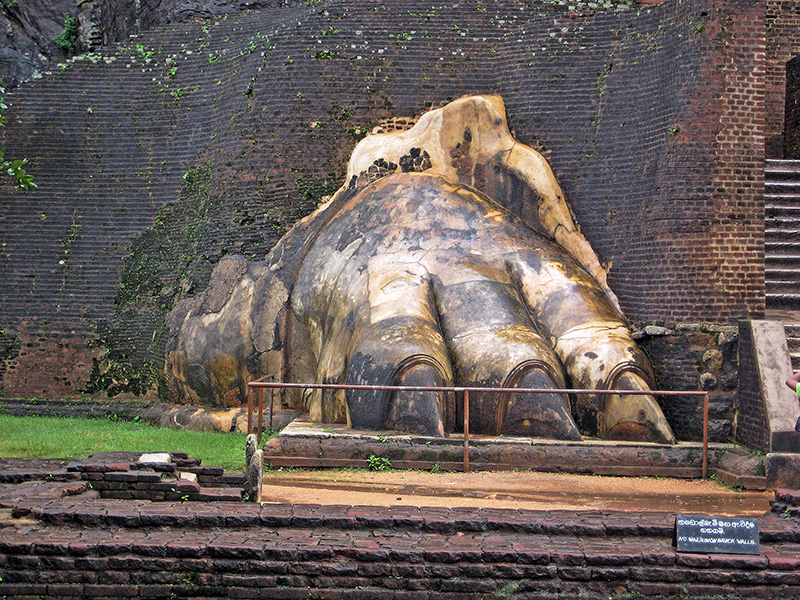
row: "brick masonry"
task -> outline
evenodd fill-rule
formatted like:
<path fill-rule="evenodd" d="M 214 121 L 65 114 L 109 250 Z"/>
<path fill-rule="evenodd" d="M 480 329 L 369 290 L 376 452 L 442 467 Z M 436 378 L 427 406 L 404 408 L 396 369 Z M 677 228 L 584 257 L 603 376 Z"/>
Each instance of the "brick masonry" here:
<path fill-rule="evenodd" d="M 9 458 L 0 458 L 0 484 L 19 484 L 28 485 L 24 492 L 18 490 L 11 505 L 18 516 L 26 515 L 49 498 L 91 493 L 93 497 L 123 500 L 132 499 L 154 501 L 174 500 L 211 501 L 241 501 L 245 479 L 242 473 L 226 473 L 219 467 L 201 465 L 201 459 L 191 458 L 184 452 L 169 452 L 170 462 L 139 462 L 141 452 L 96 453 L 87 459 L 67 461 Z M 73 486 L 59 494 L 59 484 L 42 486 L 41 482 L 74 482 Z"/>
<path fill-rule="evenodd" d="M 542 511 L 499 509 L 294 505 L 270 503 L 163 501 L 109 499 L 86 493 L 82 473 L 122 473 L 118 466 L 130 464 L 131 455 L 121 454 L 97 456 L 67 468 L 60 460 L 0 459 L 0 597 L 7 599 L 83 597 L 116 598 L 359 598 L 423 600 L 490 597 L 567 599 L 576 596 L 593 600 L 628 597 L 677 598 L 791 598 L 800 593 L 800 523 L 797 519 L 798 491 L 778 490 L 771 511 L 759 518 L 760 552 L 758 556 L 684 554 L 673 548 L 674 514 L 639 511 Z M 172 453 L 176 466 L 193 468 L 185 454 Z"/>
<path fill-rule="evenodd" d="M 785 109 L 787 81 L 787 62 L 800 53 L 800 3 L 796 0 L 766 0 L 766 62 L 767 66 L 766 79 L 766 97 L 765 128 L 766 152 L 767 158 L 793 158 L 783 154 L 787 146 L 783 135 L 786 116 Z"/>
<path fill-rule="evenodd" d="M 786 98 L 785 157 L 789 159 L 800 159 L 800 56 L 799 56 L 786 63 Z"/>
<path fill-rule="evenodd" d="M 362 131 L 387 118 L 419 116 L 426 108 L 467 93 L 501 93 L 516 137 L 548 155 L 586 235 L 610 270 L 609 280 L 630 320 L 640 324 L 710 323 L 722 325 L 763 314 L 763 146 L 766 25 L 763 4 L 754 0 L 673 0 L 636 11 L 575 13 L 545 3 L 532 11 L 499 1 L 459 7 L 406 1 L 371 5 L 341 0 L 309 5 L 302 3 L 168 26 L 65 65 L 54 74 L 21 86 L 11 95 L 10 122 L 1 134 L 9 156 L 28 156 L 41 188 L 33 194 L 4 189 L 0 201 L 5 245 L 0 256 L 0 293 L 5 299 L 0 324 L 11 341 L 5 352 L 4 393 L 73 396 L 93 377 L 94 360 L 133 379 L 145 363 L 160 365 L 165 314 L 178 300 L 203 288 L 213 265 L 227 252 L 261 258 L 287 228 L 340 183 L 346 158 Z M 46 375 L 41 374 L 42 356 L 50 357 Z"/>
<path fill-rule="evenodd" d="M 39 597 L 160 598 L 351 598 L 428 600 L 500 596 L 512 598 L 586 598 L 651 597 L 655 599 L 715 597 L 737 598 L 791 598 L 800 593 L 800 558 L 795 550 L 800 539 L 796 520 L 768 513 L 759 519 L 760 552 L 758 556 L 682 554 L 673 549 L 674 515 L 642 512 L 552 511 L 256 504 L 96 500 L 67 496 L 42 502 L 24 518 L 0 521 L 0 596 L 7 598 Z M 779 508 L 788 500 L 786 492 L 778 500 Z"/>

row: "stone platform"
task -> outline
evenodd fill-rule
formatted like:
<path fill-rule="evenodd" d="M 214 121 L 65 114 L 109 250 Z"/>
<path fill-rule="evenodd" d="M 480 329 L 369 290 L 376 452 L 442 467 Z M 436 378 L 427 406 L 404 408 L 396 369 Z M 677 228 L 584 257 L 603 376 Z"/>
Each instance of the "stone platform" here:
<path fill-rule="evenodd" d="M 460 508 L 437 509 L 408 506 L 379 507 L 162 501 L 102 499 L 76 489 L 84 482 L 24 479 L 18 484 L 0 484 L 0 598 L 11 599 L 83 597 L 104 598 L 254 598 L 471 599 L 504 597 L 545 599 L 674 598 L 800 598 L 800 523 L 784 507 L 797 505 L 798 493 L 782 492 L 776 504 L 782 513 L 769 512 L 759 519 L 761 552 L 758 556 L 677 553 L 673 545 L 674 513 L 636 511 L 548 511 Z M 44 473 L 49 463 L 27 462 L 31 472 Z"/>
<path fill-rule="evenodd" d="M 703 444 L 698 442 L 681 442 L 675 445 L 588 439 L 578 442 L 524 438 L 479 436 L 469 437 L 469 470 L 522 470 L 603 475 L 690 478 L 702 478 Z M 273 467 L 344 467 L 367 468 L 371 459 L 380 458 L 388 460 L 396 469 L 463 470 L 464 443 L 462 434 L 453 434 L 443 439 L 399 434 L 394 431 L 367 432 L 348 429 L 344 424 L 319 424 L 302 417 L 294 420 L 264 445 L 264 462 Z M 731 444 L 711 443 L 708 447 L 707 476 L 715 475 L 732 487 L 761 490 L 767 489 L 763 459 Z"/>

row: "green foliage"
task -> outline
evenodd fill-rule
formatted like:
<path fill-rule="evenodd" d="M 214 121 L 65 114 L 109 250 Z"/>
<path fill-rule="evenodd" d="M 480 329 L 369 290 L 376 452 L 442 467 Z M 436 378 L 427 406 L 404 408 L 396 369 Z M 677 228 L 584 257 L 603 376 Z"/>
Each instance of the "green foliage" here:
<path fill-rule="evenodd" d="M 122 273 L 120 289 L 115 300 L 115 316 L 98 331 L 97 345 L 107 349 L 100 358 L 94 359 L 90 379 L 84 391 L 88 393 L 106 392 L 110 396 L 125 393 L 143 395 L 155 388 L 160 398 L 169 399 L 163 370 L 159 366 L 162 361 L 166 316 L 178 301 L 206 284 L 213 266 L 200 248 L 221 226 L 208 217 L 213 204 L 209 194 L 212 166 L 204 163 L 185 173 L 179 200 L 162 208 L 152 228 L 146 230 L 133 242 Z"/>
<path fill-rule="evenodd" d="M 369 470 L 374 471 L 388 471 L 392 470 L 392 465 L 389 459 L 383 457 L 379 457 L 374 455 L 370 455 L 367 460 Z"/>
<path fill-rule="evenodd" d="M 27 159 L 5 160 L 5 149 L 0 149 L 0 172 L 4 172 L 15 182 L 15 186 L 19 189 L 30 190 L 37 188 L 37 184 L 33 180 L 33 176 L 29 174 L 23 167 L 28 163 Z M 0 126 L 5 126 L 7 119 L 3 114 L 7 107 L 3 100 L 5 90 L 2 86 L 2 78 L 0 78 Z"/>
<path fill-rule="evenodd" d="M 135 48 L 141 57 L 146 61 L 152 59 L 155 53 L 155 51 L 141 44 L 137 44 Z"/>
<path fill-rule="evenodd" d="M 144 395 L 151 389 L 157 389 L 161 398 L 166 399 L 167 393 L 164 372 L 149 361 L 145 361 L 137 366 L 130 362 L 125 360 L 126 354 L 119 358 L 114 358 L 116 353 L 112 350 L 107 350 L 102 357 L 93 359 L 93 365 L 89 380 L 86 387 L 83 391 L 90 394 L 104 392 L 110 397 L 123 393 L 128 393 L 138 396 Z"/>
<path fill-rule="evenodd" d="M 55 43 L 68 55 L 73 54 L 76 50 L 78 38 L 78 22 L 76 18 L 69 13 L 65 13 L 65 21 L 64 28 L 57 38 L 55 39 Z"/>
<path fill-rule="evenodd" d="M 5 160 L 4 155 L 5 150 L 0 148 L 0 171 L 3 171 L 16 182 L 16 187 L 20 189 L 30 190 L 38 187 L 33 180 L 33 176 L 29 174 L 23 167 L 28 163 L 27 159 L 18 159 L 11 161 Z"/>
<path fill-rule="evenodd" d="M 45 417 L 21 417 L 0 415 L 0 429 L 4 434 L 0 439 L 0 456 L 48 458 L 84 458 L 93 453 L 118 451 L 141 452 L 155 452 L 169 450 L 180 450 L 202 459 L 203 464 L 222 467 L 227 470 L 241 472 L 244 466 L 244 434 L 183 431 L 160 428 L 141 422 L 106 419 L 88 419 Z"/>
<path fill-rule="evenodd" d="M 520 585 L 518 582 L 512 581 L 500 589 L 496 592 L 498 595 L 503 596 L 514 594 L 519 589 Z"/>

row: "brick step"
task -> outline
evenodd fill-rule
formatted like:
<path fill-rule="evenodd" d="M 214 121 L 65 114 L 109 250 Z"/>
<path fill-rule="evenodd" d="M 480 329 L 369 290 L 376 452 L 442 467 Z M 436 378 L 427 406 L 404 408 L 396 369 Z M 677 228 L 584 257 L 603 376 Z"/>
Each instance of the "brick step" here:
<path fill-rule="evenodd" d="M 226 488 L 202 487 L 201 485 L 197 500 L 205 502 L 242 502 L 243 498 L 243 493 L 242 489 Z"/>

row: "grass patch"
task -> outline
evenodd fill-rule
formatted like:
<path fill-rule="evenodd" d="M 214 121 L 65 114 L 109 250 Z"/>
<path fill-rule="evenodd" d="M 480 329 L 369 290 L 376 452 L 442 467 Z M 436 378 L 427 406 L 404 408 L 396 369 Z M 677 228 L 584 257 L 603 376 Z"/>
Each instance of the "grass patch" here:
<path fill-rule="evenodd" d="M 92 453 L 122 451 L 136 452 L 181 451 L 188 452 L 190 457 L 202 459 L 202 465 L 223 467 L 228 472 L 242 472 L 244 468 L 245 435 L 237 433 L 200 432 L 160 428 L 141 422 L 115 421 L 107 419 L 85 419 L 29 416 L 23 417 L 0 415 L 0 456 L 28 458 L 56 458 L 75 459 L 86 458 Z"/>

